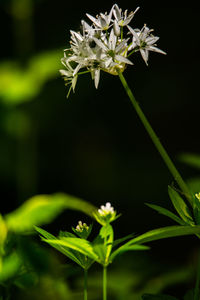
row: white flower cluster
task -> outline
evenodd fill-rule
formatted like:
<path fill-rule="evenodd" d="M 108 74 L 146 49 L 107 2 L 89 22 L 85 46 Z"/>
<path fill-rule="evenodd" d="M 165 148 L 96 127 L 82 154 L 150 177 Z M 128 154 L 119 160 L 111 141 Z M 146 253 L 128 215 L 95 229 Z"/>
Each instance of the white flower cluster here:
<path fill-rule="evenodd" d="M 82 221 L 79 221 L 77 226 L 76 227 L 76 231 L 79 232 L 83 232 L 84 230 L 88 231 L 89 229 L 89 225 L 88 227 L 86 223 L 82 223 Z"/>
<path fill-rule="evenodd" d="M 123 72 L 127 64 L 134 65 L 129 59 L 128 57 L 139 50 L 146 64 L 148 61 L 149 51 L 160 52 L 158 53 L 167 54 L 155 46 L 159 37 L 153 36 L 152 30 L 145 25 L 141 30 L 137 29 L 134 29 L 128 25 L 131 21 L 139 8 L 132 12 L 128 13 L 126 9 L 124 13 L 121 8 L 119 8 L 117 4 L 114 4 L 109 13 L 101 13 L 95 17 L 88 14 L 86 14 L 89 19 L 92 23 L 90 26 L 86 21 L 81 20 L 82 28 L 81 32 L 70 31 L 71 35 L 70 48 L 64 50 L 64 57 L 60 60 L 65 67 L 65 69 L 59 71 L 63 75 L 67 85 L 71 84 L 69 91 L 70 93 L 71 87 L 74 91 L 76 84 L 78 75 L 85 73 L 90 72 L 96 88 L 98 87 L 100 76 L 100 71 L 102 70 L 117 76 L 119 71 Z M 87 70 L 78 72 L 84 68 Z"/>
<path fill-rule="evenodd" d="M 101 217 L 104 217 L 108 215 L 114 215 L 115 213 L 114 208 L 112 207 L 110 202 L 107 202 L 105 206 L 103 204 L 100 208 L 99 210 L 98 208 L 98 212 Z"/>

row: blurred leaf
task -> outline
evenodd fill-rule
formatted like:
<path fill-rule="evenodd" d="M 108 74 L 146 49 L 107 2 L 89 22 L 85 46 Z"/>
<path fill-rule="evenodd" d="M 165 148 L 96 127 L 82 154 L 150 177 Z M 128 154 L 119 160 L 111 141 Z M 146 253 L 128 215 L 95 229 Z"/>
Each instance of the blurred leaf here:
<path fill-rule="evenodd" d="M 172 296 L 166 295 L 158 295 L 144 294 L 142 297 L 143 300 L 178 300 L 178 299 Z"/>
<path fill-rule="evenodd" d="M 195 168 L 200 169 L 200 156 L 199 154 L 189 153 L 184 153 L 180 155 L 178 156 L 180 157 L 178 157 L 180 161 L 190 166 Z"/>
<path fill-rule="evenodd" d="M 149 250 L 150 248 L 150 247 L 142 245 L 136 245 L 138 244 L 132 245 L 126 245 L 125 243 L 125 245 L 116 250 L 111 254 L 110 259 L 111 263 L 115 258 L 115 257 L 124 253 L 124 252 L 133 251 Z"/>
<path fill-rule="evenodd" d="M 69 287 L 67 282 L 64 278 L 56 277 L 52 277 L 51 274 L 45 274 L 47 275 L 41 277 L 37 285 L 31 287 L 31 289 L 29 288 L 23 289 L 18 291 L 18 299 L 39 300 L 43 299 L 52 300 L 74 300 L 78 298 L 74 298 L 72 292 Z"/>
<path fill-rule="evenodd" d="M 1 215 L 0 213 L 0 273 L 2 270 L 2 261 L 3 257 L 2 257 L 4 253 L 4 243 L 6 239 L 7 235 L 7 227 L 5 222 L 2 216 Z"/>
<path fill-rule="evenodd" d="M 7 227 L 5 222 L 1 214 L 0 215 L 0 255 L 3 254 L 3 246 L 7 236 Z M 0 269 L 1 271 L 1 267 Z"/>
<path fill-rule="evenodd" d="M 25 102 L 29 101 L 38 95 L 45 82 L 50 79 L 60 75 L 59 74 L 58 71 L 61 65 L 60 60 L 60 50 L 54 50 L 39 54 L 35 57 L 31 58 L 26 68 L 22 69 L 18 63 L 14 62 L 8 62 L 0 64 L 0 83 L 1 81 L 0 90 L 0 96 L 2 100 L 5 104 L 12 105 L 16 105 Z"/>
<path fill-rule="evenodd" d="M 185 222 L 173 213 L 170 211 L 164 208 L 157 205 L 151 204 L 146 203 L 146 205 L 155 210 L 159 213 L 166 216 L 170 218 L 181 225 L 186 225 L 187 223 Z"/>
<path fill-rule="evenodd" d="M 194 225 L 194 222 L 189 209 L 187 205 L 186 205 L 184 201 L 181 197 L 174 189 L 169 186 L 168 188 L 168 192 L 171 200 L 176 210 L 182 219 L 187 223 L 191 225 Z"/>
<path fill-rule="evenodd" d="M 0 282 L 3 282 L 15 276 L 19 271 L 22 265 L 22 262 L 20 258 L 17 254 L 18 253 L 14 253 L 4 258 L 2 266 L 2 270 L 0 272 Z"/>
<path fill-rule="evenodd" d="M 31 198 L 25 202 L 18 208 L 14 211 L 10 213 L 5 216 L 5 220 L 8 228 L 8 230 L 15 232 L 23 232 L 32 231 L 34 225 L 38 225 L 50 223 L 54 219 L 63 211 L 66 209 L 72 209 L 81 211 L 91 216 L 93 211 L 95 210 L 95 207 L 87 202 L 72 196 L 66 194 L 58 193 L 59 194 L 47 195 L 38 195 Z"/>

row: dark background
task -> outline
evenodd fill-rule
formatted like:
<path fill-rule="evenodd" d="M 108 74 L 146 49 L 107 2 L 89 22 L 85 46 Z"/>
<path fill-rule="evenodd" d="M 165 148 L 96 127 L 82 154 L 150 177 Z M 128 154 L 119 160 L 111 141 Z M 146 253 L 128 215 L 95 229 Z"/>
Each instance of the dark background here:
<path fill-rule="evenodd" d="M 117 77 L 102 72 L 98 91 L 89 75 L 80 77 L 76 87 L 76 92 L 66 99 L 66 89 L 58 71 L 61 67 L 60 59 L 63 55 L 63 51 L 68 45 L 70 37 L 69 29 L 79 30 L 81 18 L 86 20 L 85 12 L 95 15 L 100 12 L 108 11 L 114 3 L 110 1 L 71 1 L 61 0 L 57 1 L 37 0 L 0 0 L 1 45 L 0 78 L 0 171 L 1 213 L 5 214 L 14 209 L 31 196 L 43 193 L 52 193 L 60 191 L 80 197 L 98 206 L 108 201 L 123 215 L 116 223 L 117 235 L 123 235 L 132 232 L 140 233 L 161 226 L 174 224 L 169 219 L 160 216 L 149 208 L 145 206 L 145 202 L 154 203 L 172 209 L 166 187 L 173 183 L 173 179 L 140 122 Z M 178 1 L 122 1 L 117 4 L 124 9 L 133 10 L 140 5 L 139 10 L 131 23 L 133 27 L 141 28 L 144 23 L 155 30 L 155 34 L 161 37 L 157 46 L 167 52 L 166 56 L 151 52 L 147 68 L 138 52 L 133 58 L 134 66 L 129 66 L 124 74 L 143 110 L 178 168 L 185 179 L 200 175 L 197 171 L 181 163 L 177 157 L 184 152 L 200 153 L 199 132 L 199 36 L 198 21 L 199 11 L 193 2 L 188 4 Z M 188 237 L 159 242 L 152 244 L 154 257 L 172 262 L 185 261 L 197 246 L 195 237 Z M 20 75 L 26 82 L 26 71 L 29 67 L 31 59 L 43 53 L 45 58 L 55 51 L 58 58 L 57 62 L 49 60 L 47 69 L 53 70 L 50 76 L 45 73 L 42 83 L 34 79 L 25 86 L 25 95 L 13 87 L 13 79 L 9 77 L 21 70 L 18 82 L 22 83 Z M 68 228 L 77 221 L 77 213 L 67 211 L 60 216 L 54 224 L 55 228 Z M 35 79 L 40 72 L 44 63 L 42 59 L 39 64 L 34 65 Z"/>

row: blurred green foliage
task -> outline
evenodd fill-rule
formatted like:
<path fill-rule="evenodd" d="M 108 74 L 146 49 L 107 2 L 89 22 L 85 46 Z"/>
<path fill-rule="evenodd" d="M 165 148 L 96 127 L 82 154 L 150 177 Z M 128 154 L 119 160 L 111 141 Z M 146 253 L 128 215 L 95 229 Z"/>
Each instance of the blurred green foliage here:
<path fill-rule="evenodd" d="M 60 50 L 55 50 L 53 51 L 48 51 L 37 55 L 29 60 L 26 67 L 22 67 L 19 63 L 10 61 L 11 62 L 4 62 L 0 64 L 0 101 L 5 105 L 11 106 L 15 106 L 33 99 L 38 95 L 46 82 L 51 79 L 55 78 L 59 75 L 58 71 L 61 65 L 60 62 Z"/>
<path fill-rule="evenodd" d="M 92 213 L 95 209 L 95 207 L 89 203 L 75 197 L 59 193 L 61 194 L 47 195 L 41 195 L 35 196 L 25 202 L 19 208 L 5 216 L 5 220 L 8 230 L 13 232 L 20 233 L 26 232 L 33 229 L 33 225 L 38 226 L 49 223 L 58 215 L 65 209 L 71 209 L 81 211 L 90 216 L 92 216 Z"/>
<path fill-rule="evenodd" d="M 49 273 L 49 268 L 51 268 L 50 255 L 45 249 L 43 249 L 27 236 L 33 234 L 34 230 L 33 226 L 38 225 L 48 224 L 54 220 L 63 210 L 67 209 L 78 210 L 92 217 L 92 212 L 94 211 L 95 207 L 89 203 L 75 197 L 64 194 L 55 194 L 53 195 L 39 195 L 27 200 L 18 208 L 3 217 L 0 214 L 0 286 L 5 287 L 10 294 L 12 285 L 22 288 L 26 288 L 29 286 L 35 285 L 39 279 L 38 274 Z M 55 287 L 58 287 L 59 292 L 64 293 L 64 296 L 59 299 L 64 299 L 66 288 L 59 279 Z"/>

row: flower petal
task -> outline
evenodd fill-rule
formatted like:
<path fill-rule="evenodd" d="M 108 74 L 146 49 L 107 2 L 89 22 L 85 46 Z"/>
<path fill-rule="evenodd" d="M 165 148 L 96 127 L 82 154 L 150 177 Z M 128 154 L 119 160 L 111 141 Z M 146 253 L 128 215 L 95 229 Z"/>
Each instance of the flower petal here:
<path fill-rule="evenodd" d="M 94 76 L 94 80 L 96 89 L 98 88 L 98 86 L 100 78 L 100 69 L 97 69 L 93 72 L 95 72 Z"/>
<path fill-rule="evenodd" d="M 133 65 L 133 63 L 128 59 L 123 56 L 119 55 L 115 55 L 115 59 L 121 62 L 123 62 L 127 64 Z"/>

